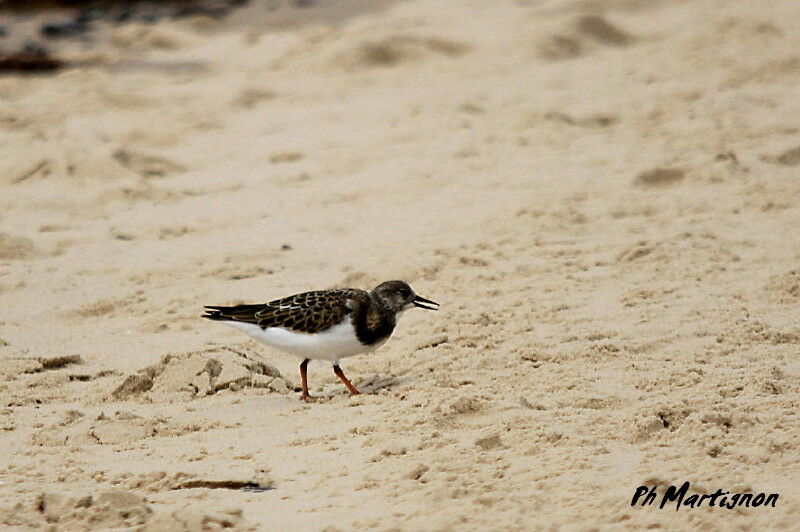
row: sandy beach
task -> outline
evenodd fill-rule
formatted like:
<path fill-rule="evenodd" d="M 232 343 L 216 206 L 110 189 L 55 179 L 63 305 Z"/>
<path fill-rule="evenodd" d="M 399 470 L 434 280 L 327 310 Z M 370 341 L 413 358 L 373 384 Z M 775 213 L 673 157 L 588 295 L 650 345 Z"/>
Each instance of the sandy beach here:
<path fill-rule="evenodd" d="M 267 530 L 797 530 L 800 519 L 800 123 L 800 3 L 775 0 L 514 0 L 253 2 L 218 19 L 204 15 L 102 26 L 91 43 L 66 40 L 57 47 L 66 67 L 40 75 L 0 72 L 0 524 L 0 529 Z M 306 290 L 340 287 L 370 288 L 387 279 L 401 279 L 442 306 L 439 312 L 409 311 L 380 351 L 343 360 L 342 368 L 364 394 L 351 398 L 325 362 L 309 366 L 315 405 L 299 401 L 298 359 L 263 347 L 237 331 L 200 318 L 203 305 L 258 303 Z M 630 506 L 636 488 L 688 483 L 693 493 L 778 493 L 775 507 Z"/>

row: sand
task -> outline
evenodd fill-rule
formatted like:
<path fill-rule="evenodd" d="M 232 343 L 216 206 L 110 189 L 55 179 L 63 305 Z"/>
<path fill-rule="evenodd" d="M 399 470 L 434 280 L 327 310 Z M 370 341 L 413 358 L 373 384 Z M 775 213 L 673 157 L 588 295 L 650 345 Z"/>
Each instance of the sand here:
<path fill-rule="evenodd" d="M 80 66 L 42 77 L 0 76 L 0 446 L 0 527 L 10 528 L 192 530 L 226 527 L 243 530 L 547 530 L 630 529 L 781 530 L 800 523 L 799 382 L 800 316 L 800 139 L 800 4 L 778 0 L 404 1 L 366 7 L 341 1 L 336 16 L 321 16 L 317 7 L 296 8 L 274 27 L 239 15 L 219 24 L 202 18 L 114 27 L 98 45 L 65 50 Z M 341 286 L 369 288 L 386 279 L 404 279 L 442 310 L 408 312 L 388 343 L 373 354 L 346 359 L 342 369 L 366 394 L 351 399 L 325 363 L 310 366 L 311 391 L 324 399 L 312 406 L 299 402 L 297 360 L 254 343 L 239 332 L 199 318 L 202 305 L 258 302 L 304 290 Z M 686 482 L 697 492 L 779 492 L 775 508 L 684 508 L 630 507 L 635 488 Z"/>

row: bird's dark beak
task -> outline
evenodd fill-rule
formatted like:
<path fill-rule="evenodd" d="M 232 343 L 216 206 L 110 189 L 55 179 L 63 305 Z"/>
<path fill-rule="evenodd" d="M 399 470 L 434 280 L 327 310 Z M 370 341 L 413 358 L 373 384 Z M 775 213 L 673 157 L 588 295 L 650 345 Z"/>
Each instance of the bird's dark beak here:
<path fill-rule="evenodd" d="M 414 305 L 420 308 L 431 310 L 438 310 L 439 304 L 430 300 L 429 300 L 417 295 L 413 301 Z"/>

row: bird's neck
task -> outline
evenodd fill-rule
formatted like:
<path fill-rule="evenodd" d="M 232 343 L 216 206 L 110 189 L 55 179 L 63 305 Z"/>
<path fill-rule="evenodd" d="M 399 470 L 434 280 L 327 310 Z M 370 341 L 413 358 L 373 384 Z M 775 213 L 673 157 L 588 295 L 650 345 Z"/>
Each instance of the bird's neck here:
<path fill-rule="evenodd" d="M 360 341 L 366 345 L 371 345 L 384 339 L 392 333 L 396 323 L 395 313 L 388 308 L 383 302 L 371 295 L 370 296 L 369 302 L 365 302 L 354 310 L 353 316 L 353 320 L 357 336 Z"/>

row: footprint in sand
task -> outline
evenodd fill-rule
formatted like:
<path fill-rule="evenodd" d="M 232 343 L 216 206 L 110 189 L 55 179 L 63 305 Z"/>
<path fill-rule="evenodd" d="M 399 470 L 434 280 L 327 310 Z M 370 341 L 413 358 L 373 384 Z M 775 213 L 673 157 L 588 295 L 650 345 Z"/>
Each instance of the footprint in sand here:
<path fill-rule="evenodd" d="M 539 45 L 539 55 L 545 59 L 552 61 L 566 60 L 581 56 L 589 50 L 592 42 L 606 46 L 622 47 L 627 46 L 635 42 L 636 38 L 614 25 L 601 16 L 587 15 L 579 18 L 575 23 L 571 31 L 550 36 Z"/>
<path fill-rule="evenodd" d="M 9 260 L 23 260 L 37 257 L 41 254 L 34 245 L 33 241 L 25 237 L 20 237 L 5 233 L 0 233 L 0 260 L 6 261 Z"/>
<path fill-rule="evenodd" d="M 660 188 L 672 186 L 681 182 L 685 177 L 685 171 L 678 168 L 655 168 L 655 169 L 644 171 L 638 174 L 634 181 L 634 185 L 646 188 Z"/>
<path fill-rule="evenodd" d="M 413 36 L 394 35 L 372 42 L 363 43 L 346 59 L 346 63 L 354 66 L 370 68 L 395 66 L 401 63 L 421 58 L 426 55 L 436 54 L 448 57 L 457 57 L 466 53 L 470 48 L 465 44 L 433 37 L 426 38 Z"/>
<path fill-rule="evenodd" d="M 179 164 L 162 157 L 141 153 L 124 148 L 116 151 L 113 155 L 114 159 L 123 166 L 139 174 L 143 177 L 163 177 L 169 174 L 186 172 L 187 168 Z"/>
<path fill-rule="evenodd" d="M 787 150 L 776 156 L 762 156 L 761 159 L 766 162 L 784 166 L 795 166 L 800 165 L 800 146 L 798 146 Z"/>
<path fill-rule="evenodd" d="M 578 33 L 605 45 L 616 46 L 625 46 L 630 44 L 635 40 L 631 35 L 613 25 L 600 16 L 584 16 L 579 18 L 575 25 Z"/>

